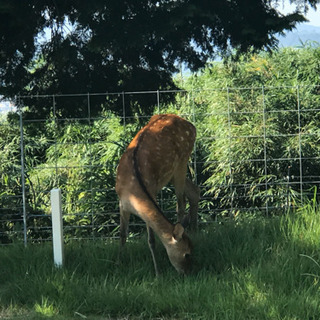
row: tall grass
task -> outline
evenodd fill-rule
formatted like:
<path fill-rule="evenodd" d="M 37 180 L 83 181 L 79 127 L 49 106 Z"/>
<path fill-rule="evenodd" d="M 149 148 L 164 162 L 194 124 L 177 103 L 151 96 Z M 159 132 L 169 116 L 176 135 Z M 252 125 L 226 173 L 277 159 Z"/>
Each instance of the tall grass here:
<path fill-rule="evenodd" d="M 0 319 L 154 319 L 320 319 L 320 288 L 319 284 L 320 270 L 320 214 L 317 209 L 311 205 L 296 213 L 267 219 L 252 216 L 207 227 L 192 237 L 195 244 L 195 260 L 194 273 L 187 277 L 179 277 L 168 261 L 164 250 L 159 244 L 157 253 L 162 273 L 159 278 L 155 278 L 151 259 L 145 237 L 129 243 L 120 262 L 118 260 L 118 242 L 83 242 L 69 243 L 66 247 L 66 266 L 59 270 L 53 266 L 51 244 L 30 245 L 26 248 L 16 245 L 0 248 Z"/>

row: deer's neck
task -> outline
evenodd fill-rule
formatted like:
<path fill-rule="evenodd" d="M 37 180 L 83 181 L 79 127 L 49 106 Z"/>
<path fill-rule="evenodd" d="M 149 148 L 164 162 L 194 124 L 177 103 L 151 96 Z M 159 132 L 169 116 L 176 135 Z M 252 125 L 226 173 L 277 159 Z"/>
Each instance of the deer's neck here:
<path fill-rule="evenodd" d="M 151 201 L 147 200 L 143 200 L 135 198 L 136 199 L 131 199 L 131 203 L 133 203 L 136 210 L 138 216 L 144 220 L 147 225 L 153 229 L 153 230 L 164 244 L 165 244 L 172 239 L 172 237 L 174 226 L 163 214 Z"/>

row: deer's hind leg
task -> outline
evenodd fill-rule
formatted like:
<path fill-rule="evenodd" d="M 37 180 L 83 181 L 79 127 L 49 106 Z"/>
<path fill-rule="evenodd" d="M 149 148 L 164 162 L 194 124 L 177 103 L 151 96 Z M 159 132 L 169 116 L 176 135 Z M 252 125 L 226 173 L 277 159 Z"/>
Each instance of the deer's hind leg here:
<path fill-rule="evenodd" d="M 193 232 L 197 229 L 198 223 L 198 206 L 200 198 L 200 191 L 199 187 L 192 182 L 192 181 L 187 178 L 185 184 L 185 190 L 184 192 L 189 202 L 190 210 L 190 214 L 189 212 L 190 218 L 190 228 Z"/>
<path fill-rule="evenodd" d="M 198 211 L 198 204 L 200 197 L 200 192 L 198 187 L 186 177 L 187 171 L 187 166 L 181 165 L 176 171 L 173 178 L 173 182 L 177 199 L 177 209 L 178 221 L 184 226 L 190 225 L 190 229 L 194 231 L 197 229 Z M 187 198 L 190 206 L 190 210 L 189 214 L 186 214 L 186 198 Z"/>
<path fill-rule="evenodd" d="M 176 206 L 178 222 L 180 222 L 184 227 L 188 225 L 190 221 L 190 217 L 186 214 L 186 196 L 185 192 L 186 180 L 186 176 L 187 170 L 186 166 L 182 165 L 176 170 L 176 171 L 173 177 L 172 182 L 174 186 L 177 200 L 177 206 Z"/>

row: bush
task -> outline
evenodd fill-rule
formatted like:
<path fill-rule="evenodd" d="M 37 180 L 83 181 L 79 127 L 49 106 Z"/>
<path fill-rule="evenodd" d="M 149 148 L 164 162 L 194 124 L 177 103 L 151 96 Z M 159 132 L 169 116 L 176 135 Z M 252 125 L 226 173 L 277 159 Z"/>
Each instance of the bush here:
<path fill-rule="evenodd" d="M 285 207 L 292 205 L 295 197 L 301 190 L 300 179 L 307 179 L 308 183 L 303 184 L 304 190 L 308 190 L 319 178 L 320 163 L 317 157 L 319 153 L 319 122 L 320 118 L 319 107 L 320 61 L 319 63 L 320 48 L 307 47 L 303 49 L 284 49 L 272 54 L 244 55 L 239 62 L 212 63 L 202 73 L 190 77 L 184 87 L 188 90 L 193 90 L 195 109 L 203 115 L 198 117 L 196 125 L 200 133 L 201 149 L 205 151 L 203 170 L 206 174 L 204 183 L 207 189 L 207 194 L 214 197 L 213 204 L 215 208 L 222 211 L 237 213 L 240 208 L 258 209 L 265 208 L 279 208 L 282 212 Z"/>

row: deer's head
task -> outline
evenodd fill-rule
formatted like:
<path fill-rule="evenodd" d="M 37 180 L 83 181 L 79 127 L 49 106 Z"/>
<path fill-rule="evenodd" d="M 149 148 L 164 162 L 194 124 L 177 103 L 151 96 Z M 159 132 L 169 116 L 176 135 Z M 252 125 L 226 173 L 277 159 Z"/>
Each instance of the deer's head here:
<path fill-rule="evenodd" d="M 171 240 L 167 243 L 166 248 L 169 259 L 171 263 L 179 273 L 186 274 L 190 273 L 191 269 L 192 261 L 191 257 L 192 251 L 192 244 L 189 238 L 184 231 L 184 227 L 180 223 L 174 224 L 174 226 Z"/>

